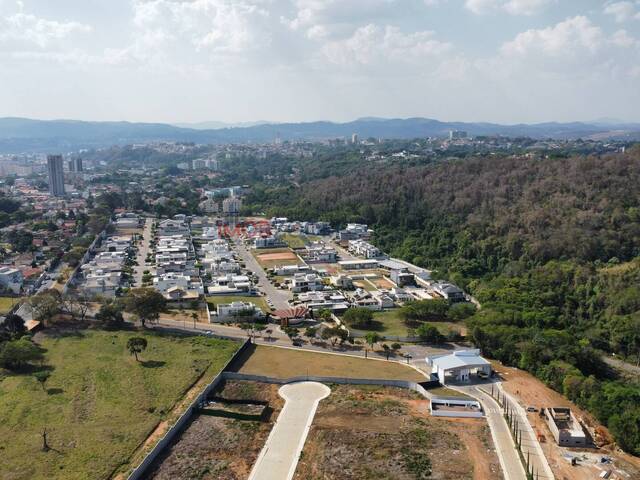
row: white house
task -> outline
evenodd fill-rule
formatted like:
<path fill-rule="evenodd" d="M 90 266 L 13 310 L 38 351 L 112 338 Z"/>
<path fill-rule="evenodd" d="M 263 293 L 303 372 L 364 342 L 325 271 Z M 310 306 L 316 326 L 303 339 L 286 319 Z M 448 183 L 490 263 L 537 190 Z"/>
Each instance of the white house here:
<path fill-rule="evenodd" d="M 201 281 L 194 282 L 190 276 L 173 272 L 169 272 L 154 278 L 153 283 L 154 288 L 164 294 L 170 289 L 174 287 L 178 287 L 186 291 L 194 291 L 200 294 L 204 293 L 203 287 Z"/>
<path fill-rule="evenodd" d="M 285 265 L 281 266 L 276 266 L 273 270 L 276 275 L 283 276 L 289 276 L 294 275 L 299 273 L 303 273 L 310 272 L 310 267 L 306 265 Z"/>
<path fill-rule="evenodd" d="M 259 236 L 254 239 L 254 247 L 257 249 L 272 248 L 286 246 L 286 244 L 282 241 L 275 235 L 271 235 L 267 236 Z"/>
<path fill-rule="evenodd" d="M 116 291 L 120 286 L 122 278 L 122 272 L 109 272 L 97 269 L 86 275 L 85 280 L 82 286 L 85 292 L 90 295 L 101 295 L 107 297 L 111 297 L 115 296 Z"/>
<path fill-rule="evenodd" d="M 3 288 L 12 292 L 16 294 L 20 293 L 22 287 L 23 281 L 23 275 L 21 271 L 12 267 L 4 266 L 0 268 L 0 284 Z"/>
<path fill-rule="evenodd" d="M 472 374 L 482 372 L 481 375 L 490 375 L 491 371 L 491 365 L 487 360 L 480 356 L 480 349 L 471 349 L 469 350 L 459 350 L 449 354 L 426 357 L 426 364 L 432 368 L 432 374 L 437 375 L 439 382 L 444 385 L 447 381 L 464 382 L 469 382 Z"/>
<path fill-rule="evenodd" d="M 259 310 L 257 308 L 254 303 L 248 302 L 235 301 L 231 303 L 222 304 L 216 304 L 216 309 L 217 317 L 218 321 L 229 320 L 240 317 L 248 317 L 252 318 L 256 316 Z"/>
<path fill-rule="evenodd" d="M 378 258 L 384 256 L 382 252 L 376 247 L 365 241 L 360 239 L 354 240 L 349 240 L 348 244 L 348 248 L 349 252 L 367 259 L 371 259 Z"/>
<path fill-rule="evenodd" d="M 324 285 L 322 279 L 313 273 L 296 273 L 293 277 L 290 284 L 290 289 L 293 293 L 297 293 L 309 291 L 324 290 Z"/>
<path fill-rule="evenodd" d="M 181 235 L 186 235 L 190 233 L 188 225 L 184 221 L 175 219 L 168 219 L 159 223 L 158 228 L 158 234 L 162 236 Z"/>

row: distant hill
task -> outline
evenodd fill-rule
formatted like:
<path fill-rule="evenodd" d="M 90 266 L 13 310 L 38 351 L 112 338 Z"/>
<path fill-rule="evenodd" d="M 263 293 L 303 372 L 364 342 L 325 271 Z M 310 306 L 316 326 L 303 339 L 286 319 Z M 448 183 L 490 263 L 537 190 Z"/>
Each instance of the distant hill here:
<path fill-rule="evenodd" d="M 158 123 L 102 122 L 93 122 L 70 120 L 37 120 L 22 118 L 0 118 L 0 153 L 36 152 L 65 152 L 85 148 L 94 148 L 135 143 L 147 143 L 157 141 L 173 141 L 203 143 L 224 143 L 269 142 L 278 137 L 284 140 L 321 140 L 329 138 L 349 137 L 355 132 L 362 138 L 412 138 L 432 136 L 446 136 L 450 130 L 465 130 L 472 136 L 483 135 L 526 136 L 534 138 L 565 139 L 596 136 L 600 138 L 640 138 L 640 124 L 584 123 L 580 122 L 503 125 L 488 123 L 445 122 L 424 118 L 392 119 L 364 118 L 344 123 L 323 121 L 299 123 L 263 124 L 242 127 L 204 128 L 206 124 L 194 124 L 190 128 Z"/>
<path fill-rule="evenodd" d="M 231 123 L 216 121 L 203 121 L 205 122 L 183 123 L 172 124 L 176 126 L 176 127 L 200 130 L 207 130 L 227 128 L 243 128 L 276 123 L 276 122 L 263 121 L 243 122 Z"/>

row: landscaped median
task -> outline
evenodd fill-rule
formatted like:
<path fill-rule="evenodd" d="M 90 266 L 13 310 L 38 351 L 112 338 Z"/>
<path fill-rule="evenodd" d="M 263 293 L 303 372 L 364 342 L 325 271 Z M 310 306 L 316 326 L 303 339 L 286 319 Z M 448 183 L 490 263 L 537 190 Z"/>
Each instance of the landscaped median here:
<path fill-rule="evenodd" d="M 239 348 L 236 342 L 200 337 L 175 336 L 144 331 L 115 331 L 70 330 L 38 334 L 37 341 L 46 350 L 44 363 L 52 375 L 41 386 L 30 372 L 10 373 L 0 372 L 0 478 L 25 479 L 107 479 L 130 462 L 132 455 L 154 431 L 161 436 L 157 426 L 174 421 L 174 407 L 193 394 L 192 386 L 210 382 Z M 139 362 L 127 351 L 127 341 L 133 337 L 143 337 L 147 342 L 147 348 L 139 354 Z M 42 433 L 46 428 L 49 451 L 43 451 Z"/>

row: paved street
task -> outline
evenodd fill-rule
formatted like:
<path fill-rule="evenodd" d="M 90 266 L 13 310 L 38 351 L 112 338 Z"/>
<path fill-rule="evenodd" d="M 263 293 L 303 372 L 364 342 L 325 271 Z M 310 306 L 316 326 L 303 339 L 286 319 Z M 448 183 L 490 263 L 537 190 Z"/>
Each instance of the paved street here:
<path fill-rule="evenodd" d="M 526 474 L 521 462 L 508 426 L 503 416 L 502 411 L 498 403 L 489 395 L 475 386 L 458 386 L 452 387 L 479 400 L 481 403 L 491 430 L 492 436 L 503 472 L 506 480 L 526 480 Z"/>
<path fill-rule="evenodd" d="M 293 297 L 289 290 L 282 290 L 275 287 L 269 282 L 265 272 L 249 250 L 245 246 L 242 241 L 237 239 L 235 242 L 235 247 L 240 257 L 245 264 L 247 269 L 253 272 L 258 278 L 258 285 L 261 290 L 266 293 L 267 297 L 272 301 L 276 309 L 285 309 L 289 307 L 288 301 L 292 299 Z"/>
<path fill-rule="evenodd" d="M 535 472 L 537 473 L 540 480 L 550 480 L 555 478 L 533 429 L 528 419 L 525 409 L 518 403 L 516 399 L 503 390 L 500 382 L 496 384 L 504 396 L 505 394 L 512 407 L 515 407 L 514 412 L 516 413 L 522 436 L 522 450 L 525 457 L 529 454 L 530 461 Z"/>
<path fill-rule="evenodd" d="M 249 476 L 249 480 L 290 480 L 293 476 L 319 401 L 328 396 L 331 392 L 327 386 L 316 382 L 299 382 L 282 386 L 279 390 L 279 394 L 286 400 L 285 404 Z"/>
<path fill-rule="evenodd" d="M 269 324 L 269 328 L 272 332 L 268 339 L 264 333 L 253 338 L 254 343 L 260 345 L 286 347 L 322 353 L 337 353 L 356 357 L 365 358 L 365 349 L 353 349 L 336 347 L 332 348 L 328 342 L 324 346 L 316 344 L 312 345 L 306 341 L 298 347 L 294 347 L 288 336 L 281 331 L 277 325 Z M 195 328 L 192 321 L 162 319 L 158 326 L 178 329 L 193 332 L 202 333 L 209 331 L 218 336 L 235 338 L 243 340 L 249 337 L 247 332 L 237 327 L 229 325 L 202 323 L 196 323 Z M 406 345 L 403 350 L 411 353 L 412 357 L 409 363 L 423 371 L 428 376 L 428 370 L 424 358 L 429 355 L 446 352 L 446 350 L 422 345 Z M 369 350 L 366 358 L 386 359 L 384 352 L 380 350 L 373 352 Z M 389 360 L 404 364 L 408 363 L 404 358 L 391 356 Z"/>
<path fill-rule="evenodd" d="M 151 237 L 151 231 L 153 220 L 152 218 L 146 218 L 143 230 L 143 236 L 141 244 L 139 246 L 138 253 L 136 259 L 138 265 L 134 267 L 134 278 L 136 287 L 140 287 L 142 284 L 142 278 L 144 270 L 152 268 L 145 265 L 145 260 L 149 252 Z"/>

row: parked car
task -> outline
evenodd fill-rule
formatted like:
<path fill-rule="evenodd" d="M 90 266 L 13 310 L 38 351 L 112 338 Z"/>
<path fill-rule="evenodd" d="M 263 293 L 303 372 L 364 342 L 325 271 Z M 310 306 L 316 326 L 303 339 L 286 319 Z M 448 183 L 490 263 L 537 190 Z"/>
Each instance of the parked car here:
<path fill-rule="evenodd" d="M 526 410 L 528 412 L 538 412 L 538 409 L 536 407 L 532 406 L 528 406 Z"/>

